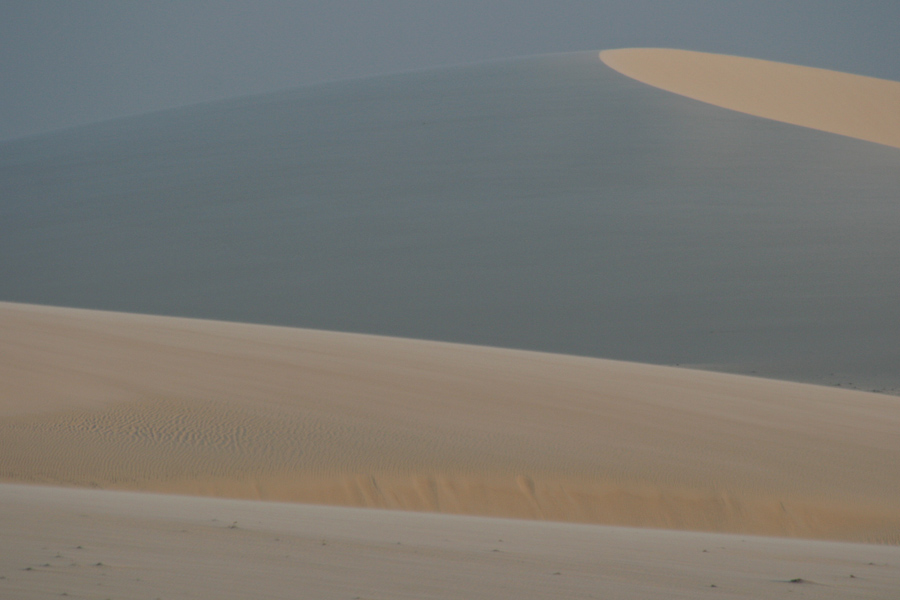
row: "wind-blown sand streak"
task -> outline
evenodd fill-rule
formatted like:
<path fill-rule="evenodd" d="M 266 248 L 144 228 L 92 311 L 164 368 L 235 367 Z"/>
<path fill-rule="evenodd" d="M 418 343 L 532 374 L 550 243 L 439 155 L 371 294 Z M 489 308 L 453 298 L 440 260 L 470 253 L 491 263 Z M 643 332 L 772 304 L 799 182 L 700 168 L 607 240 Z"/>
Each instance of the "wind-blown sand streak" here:
<path fill-rule="evenodd" d="M 745 377 L 576 357 L 351 334 L 0 303 L 0 478 L 5 481 L 43 483 L 612 524 L 888 542 L 900 542 L 900 436 L 900 402 L 896 397 Z"/>
<path fill-rule="evenodd" d="M 708 103 L 744 113 L 900 148 L 900 82 L 891 81 L 815 68 L 748 58 L 671 49 L 634 48 L 602 51 L 599 56 L 605 64 L 625 75 L 652 86 Z"/>

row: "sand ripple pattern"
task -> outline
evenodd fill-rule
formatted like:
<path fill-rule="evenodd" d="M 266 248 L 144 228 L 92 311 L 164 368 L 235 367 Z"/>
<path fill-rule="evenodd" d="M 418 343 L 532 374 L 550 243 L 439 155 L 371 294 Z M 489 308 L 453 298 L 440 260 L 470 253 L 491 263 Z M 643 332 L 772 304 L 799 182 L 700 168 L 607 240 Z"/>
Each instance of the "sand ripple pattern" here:
<path fill-rule="evenodd" d="M 0 480 L 568 521 L 900 543 L 900 401 L 897 397 L 729 375 L 538 353 L 294 329 L 5 304 L 0 308 Z"/>

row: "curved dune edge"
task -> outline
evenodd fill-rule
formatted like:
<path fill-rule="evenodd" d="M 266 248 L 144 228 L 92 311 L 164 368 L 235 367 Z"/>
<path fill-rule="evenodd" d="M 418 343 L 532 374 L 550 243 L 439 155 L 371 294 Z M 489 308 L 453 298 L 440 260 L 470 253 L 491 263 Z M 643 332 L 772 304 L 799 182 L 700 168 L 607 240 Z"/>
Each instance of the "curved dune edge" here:
<path fill-rule="evenodd" d="M 0 478 L 5 481 L 606 524 L 891 543 L 900 543 L 900 439 L 900 403 L 896 397 L 708 372 L 541 353 L 299 329 L 0 303 Z"/>
<path fill-rule="evenodd" d="M 606 65 L 627 76 L 649 85 L 707 103 L 756 116 L 900 148 L 900 82 L 885 80 L 815 68 L 740 57 L 671 49 L 635 48 L 602 51 L 599 56 Z"/>

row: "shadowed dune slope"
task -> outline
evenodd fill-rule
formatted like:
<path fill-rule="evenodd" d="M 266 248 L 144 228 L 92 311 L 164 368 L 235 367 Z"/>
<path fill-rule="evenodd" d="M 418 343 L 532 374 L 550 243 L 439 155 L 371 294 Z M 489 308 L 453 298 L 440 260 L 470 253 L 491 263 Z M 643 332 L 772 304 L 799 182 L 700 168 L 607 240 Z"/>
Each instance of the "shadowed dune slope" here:
<path fill-rule="evenodd" d="M 635 48 L 603 51 L 599 56 L 604 63 L 622 73 L 644 83 L 697 100 L 753 115 L 900 148 L 900 82 L 756 59 L 671 49 Z"/>
<path fill-rule="evenodd" d="M 900 542 L 900 437 L 900 402 L 896 397 L 722 374 L 577 357 L 351 334 L 3 303 L 0 310 L 0 478 L 9 482 L 43 483 L 552 520 L 884 542 Z"/>
<path fill-rule="evenodd" d="M 0 300 L 395 336 L 703 368 L 871 390 L 900 391 L 899 303 L 900 149 L 750 116 L 650 87 L 607 67 L 594 51 L 511 60 L 348 81 L 177 109 L 0 144 Z M 759 83 L 753 69 L 735 69 L 737 76 Z M 852 88 L 869 98 L 869 87 Z"/>

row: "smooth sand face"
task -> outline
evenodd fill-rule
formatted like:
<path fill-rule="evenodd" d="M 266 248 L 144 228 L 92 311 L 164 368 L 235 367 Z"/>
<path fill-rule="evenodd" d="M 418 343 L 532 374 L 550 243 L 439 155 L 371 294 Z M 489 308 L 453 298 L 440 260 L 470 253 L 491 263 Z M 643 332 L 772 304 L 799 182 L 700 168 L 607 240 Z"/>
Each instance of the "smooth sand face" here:
<path fill-rule="evenodd" d="M 900 587 L 897 547 L 751 537 L 746 534 L 900 543 L 900 402 L 894 397 L 735 376 L 577 357 L 307 330 L 0 303 L 0 481 L 103 488 L 98 490 L 0 484 L 0 597 L 16 598 L 55 596 L 136 598 L 357 597 L 595 597 L 600 593 L 622 598 L 750 597 L 888 598 Z M 864 100 L 841 88 L 852 76 L 726 57 L 691 58 L 652 51 L 618 51 L 601 55 L 613 68 L 648 72 L 655 79 L 681 73 L 676 84 L 712 103 L 779 120 L 814 118 L 797 124 L 862 138 L 887 131 L 881 143 L 897 146 L 896 126 L 873 126 L 867 119 L 894 102 L 892 82 L 853 79 Z M 258 499 L 403 510 L 391 511 L 235 500 Z M 774 94 L 748 96 L 754 82 L 789 94 L 773 104 Z M 409 511 L 521 517 L 530 521 L 424 514 Z M 211 498 L 125 493 L 113 489 L 219 496 Z M 631 529 L 546 521 L 631 525 L 658 529 Z M 832 110 L 843 102 L 849 109 L 837 120 Z M 740 70 L 740 83 L 721 79 Z"/>
<path fill-rule="evenodd" d="M 884 542 L 900 542 L 900 438 L 900 403 L 896 397 L 737 376 L 576 357 L 350 334 L 22 305 L 0 304 L 0 476 L 5 481 L 55 484 L 596 523 Z"/>
<path fill-rule="evenodd" d="M 744 113 L 900 148 L 900 82 L 879 79 L 821 69 L 739 57 L 671 49 L 636 48 L 602 51 L 599 56 L 604 63 L 623 74 L 650 85 L 701 101 Z"/>
<path fill-rule="evenodd" d="M 156 598 L 236 599 L 465 598 L 505 599 L 572 598 L 666 599 L 675 598 L 893 598 L 900 583 L 900 547 L 623 528 L 229 500 L 0 484 L 0 595 L 5 599 L 62 597 L 135 599 Z"/>
<path fill-rule="evenodd" d="M 900 150 L 742 114 L 653 88 L 607 67 L 591 51 L 380 77 L 173 110 L 0 145 L 0 300 L 377 334 L 702 368 L 900 394 L 898 247 Z"/>

